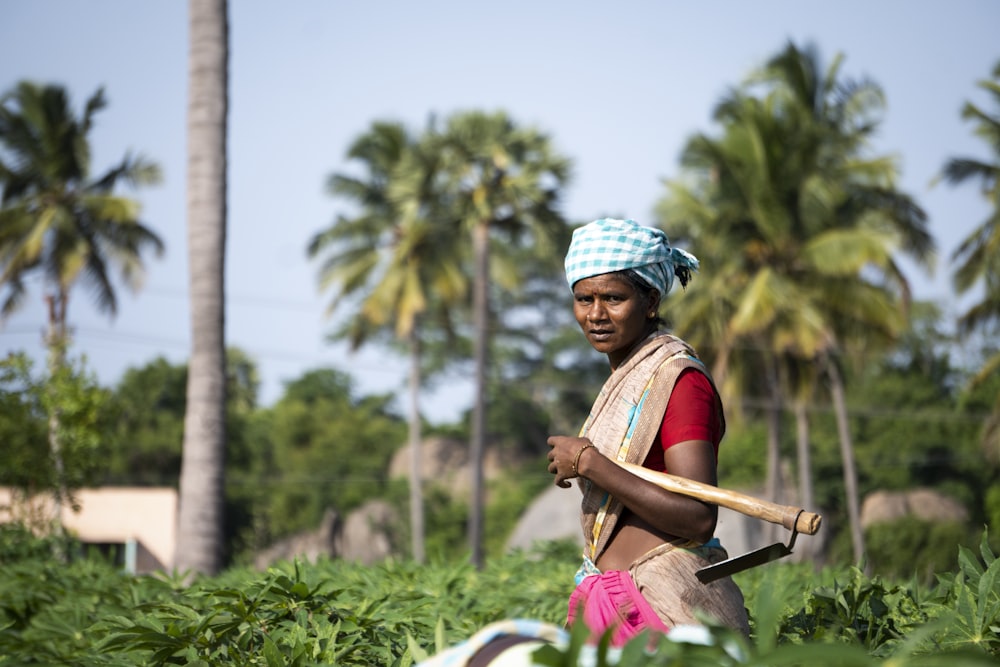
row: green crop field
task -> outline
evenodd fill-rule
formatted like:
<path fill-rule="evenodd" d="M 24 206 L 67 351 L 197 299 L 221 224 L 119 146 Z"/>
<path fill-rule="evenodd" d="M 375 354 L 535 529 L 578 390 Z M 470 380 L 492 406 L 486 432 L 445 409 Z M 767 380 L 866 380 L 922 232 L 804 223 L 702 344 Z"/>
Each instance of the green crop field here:
<path fill-rule="evenodd" d="M 480 571 L 463 562 L 443 562 L 422 566 L 404 560 L 367 567 L 338 560 L 284 563 L 265 572 L 237 569 L 188 582 L 181 576 L 128 576 L 101 559 L 78 556 L 64 563 L 52 556 L 51 544 L 3 530 L 0 548 L 0 665 L 269 665 L 410 665 L 467 637 L 489 623 L 506 618 L 529 618 L 562 623 L 576 559 L 574 547 L 556 543 L 492 560 Z M 1000 566 L 984 535 L 979 550 L 957 549 L 955 570 L 937 575 L 933 586 L 912 581 L 890 582 L 851 567 L 813 569 L 803 564 L 774 563 L 737 575 L 751 615 L 752 635 L 748 642 L 713 628 L 716 646 L 663 642 L 653 652 L 637 640 L 611 659 L 598 650 L 597 664 L 640 665 L 995 665 L 1000 659 Z M 567 649 L 550 651 L 547 660 L 554 665 L 577 665 L 578 636 Z M 739 652 L 725 652 L 720 644 L 738 644 Z"/>

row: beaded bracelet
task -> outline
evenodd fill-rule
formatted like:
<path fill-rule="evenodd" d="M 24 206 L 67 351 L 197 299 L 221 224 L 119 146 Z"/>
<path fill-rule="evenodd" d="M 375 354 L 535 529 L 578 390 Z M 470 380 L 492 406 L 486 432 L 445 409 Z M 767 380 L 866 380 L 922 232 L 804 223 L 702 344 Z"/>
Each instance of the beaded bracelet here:
<path fill-rule="evenodd" d="M 595 447 L 595 445 L 589 442 L 582 446 L 577 453 L 572 464 L 572 471 L 573 475 L 578 475 L 578 464 L 583 453 L 586 449 Z"/>

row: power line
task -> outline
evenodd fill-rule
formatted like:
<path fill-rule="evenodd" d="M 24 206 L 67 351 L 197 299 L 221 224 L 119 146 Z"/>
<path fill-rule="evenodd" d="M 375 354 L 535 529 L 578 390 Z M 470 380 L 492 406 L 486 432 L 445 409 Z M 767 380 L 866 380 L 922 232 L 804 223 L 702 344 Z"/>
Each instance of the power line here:
<path fill-rule="evenodd" d="M 124 343 L 153 348 L 159 350 L 166 348 L 186 351 L 190 349 L 190 343 L 186 339 L 158 337 L 134 332 L 123 332 L 84 328 L 74 328 L 72 334 L 73 339 L 79 341 L 83 340 L 92 345 Z M 239 347 L 247 352 L 255 359 L 261 361 L 312 362 L 323 364 L 322 353 L 311 354 L 300 352 L 262 348 L 241 345 Z M 398 364 L 374 364 L 352 359 L 351 370 L 370 372 L 399 374 Z M 25 328 L 0 331 L 0 336 L 7 334 L 13 335 L 38 334 L 36 330 Z"/>
<path fill-rule="evenodd" d="M 952 410 L 909 410 L 905 409 L 849 406 L 847 411 L 850 418 L 861 417 L 889 418 L 933 422 L 981 422 L 988 417 L 990 413 L 963 413 Z M 740 405 L 761 409 L 772 409 L 777 405 L 772 401 L 765 399 L 750 398 L 745 396 L 738 399 Z M 810 403 L 806 408 L 807 412 L 816 413 L 832 414 L 834 410 L 833 406 Z M 781 403 L 776 406 L 783 411 L 791 410 L 791 404 Z"/>
<path fill-rule="evenodd" d="M 322 303 L 299 300 L 294 300 L 281 297 L 268 297 L 237 292 L 226 290 L 226 303 L 257 305 L 282 310 L 293 310 L 320 313 L 325 312 L 325 307 Z M 189 299 L 189 290 L 185 287 L 166 285 L 147 286 L 133 292 L 125 290 L 116 290 L 116 294 L 128 294 L 136 298 L 149 295 L 185 300 Z M 31 283 L 40 283 L 44 282 L 40 275 L 35 274 L 28 277 L 24 282 Z"/>
<path fill-rule="evenodd" d="M 227 290 L 226 297 L 227 303 L 256 305 L 281 310 L 290 310 L 319 313 L 325 312 L 325 306 L 314 302 L 298 301 L 276 297 L 266 297 L 228 292 Z M 182 299 L 186 300 L 189 295 L 187 289 L 175 287 L 151 287 L 143 290 L 142 293 Z"/>

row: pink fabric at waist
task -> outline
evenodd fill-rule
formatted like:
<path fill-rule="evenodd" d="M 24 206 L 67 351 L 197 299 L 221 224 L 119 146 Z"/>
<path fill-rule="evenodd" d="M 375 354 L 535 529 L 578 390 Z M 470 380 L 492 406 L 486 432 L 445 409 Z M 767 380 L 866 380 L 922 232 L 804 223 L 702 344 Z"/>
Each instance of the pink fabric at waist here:
<path fill-rule="evenodd" d="M 592 640 L 598 640 L 608 630 L 612 630 L 612 646 L 620 646 L 644 630 L 651 630 L 665 633 L 669 630 L 639 591 L 628 572 L 613 570 L 597 575 L 587 576 L 579 583 L 570 598 L 567 619 L 567 624 L 571 626 L 582 617 L 590 631 Z"/>

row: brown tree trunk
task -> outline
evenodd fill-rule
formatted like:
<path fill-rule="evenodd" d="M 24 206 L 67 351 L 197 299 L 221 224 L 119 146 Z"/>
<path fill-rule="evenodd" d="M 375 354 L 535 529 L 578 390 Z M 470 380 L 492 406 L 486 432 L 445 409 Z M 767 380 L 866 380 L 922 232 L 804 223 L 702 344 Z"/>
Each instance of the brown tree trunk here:
<path fill-rule="evenodd" d="M 801 397 L 795 401 L 794 409 L 796 424 L 796 444 L 799 484 L 799 506 L 809 511 L 814 510 L 814 493 L 812 477 L 811 446 L 809 430 L 808 401 L 807 397 Z M 818 552 L 818 543 L 812 540 L 799 541 L 795 554 L 795 559 L 800 562 L 814 562 Z"/>
<path fill-rule="evenodd" d="M 471 561 L 477 568 L 483 567 L 483 529 L 484 501 L 483 477 L 486 404 L 486 365 L 488 334 L 488 301 L 489 259 L 488 255 L 489 223 L 482 220 L 473 231 L 473 244 L 475 263 L 475 274 L 473 299 L 474 319 L 474 349 L 475 383 L 470 446 L 471 488 L 469 523 L 469 534 Z"/>
<path fill-rule="evenodd" d="M 814 495 L 811 471 L 811 447 L 809 431 L 809 420 L 807 410 L 807 402 L 804 398 L 796 401 L 795 406 L 796 432 L 796 444 L 798 464 L 799 488 L 799 505 L 807 510 L 813 508 L 814 500 Z"/>
<path fill-rule="evenodd" d="M 831 359 L 827 359 L 826 368 L 831 384 L 831 394 L 834 405 L 841 453 L 850 531 L 852 540 L 853 554 L 856 564 L 861 562 L 865 549 L 863 532 L 860 521 L 858 484 L 852 441 L 849 424 L 843 381 L 835 362 Z"/>
<path fill-rule="evenodd" d="M 48 351 L 47 366 L 50 382 L 54 381 L 60 370 L 65 366 L 67 347 L 69 343 L 66 322 L 67 293 L 59 288 L 56 293 L 45 296 L 48 312 L 48 327 L 45 338 L 45 343 Z M 54 405 L 48 416 L 48 441 L 54 474 L 52 530 L 60 537 L 64 534 L 62 518 L 63 508 L 68 495 L 60 430 L 61 415 L 58 405 Z"/>
<path fill-rule="evenodd" d="M 769 399 L 766 409 L 767 439 L 766 464 L 765 497 L 769 501 L 779 503 L 783 502 L 783 494 L 781 488 L 781 466 L 780 453 L 781 431 L 781 417 L 783 405 L 783 397 L 776 362 L 772 359 L 767 360 L 768 367 L 766 371 Z M 768 524 L 762 528 L 768 542 L 775 541 L 780 533 L 780 528 L 772 524 Z"/>
<path fill-rule="evenodd" d="M 780 464 L 780 448 L 781 416 L 783 405 L 783 398 L 775 360 L 768 360 L 767 381 L 769 393 L 769 399 L 766 411 L 767 435 L 767 461 L 765 491 L 766 499 L 772 502 L 780 502 L 781 496 L 780 481 L 781 477 Z"/>
<path fill-rule="evenodd" d="M 425 534 L 422 486 L 422 452 L 421 421 L 419 407 L 420 375 L 420 361 L 421 347 L 415 326 L 410 335 L 410 369 L 409 380 L 410 408 L 408 437 L 411 461 L 410 470 L 410 501 L 412 556 L 417 563 L 423 563 L 425 558 Z"/>

